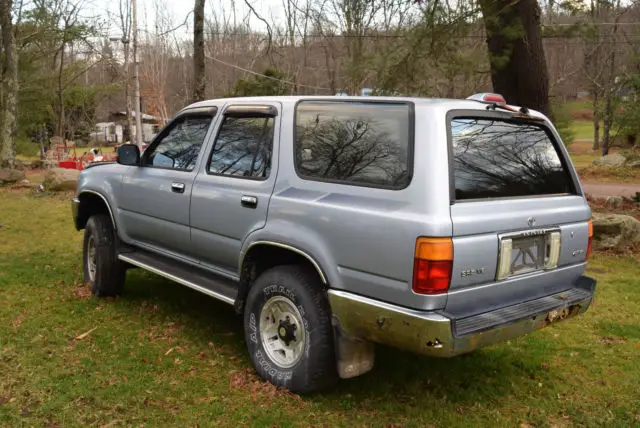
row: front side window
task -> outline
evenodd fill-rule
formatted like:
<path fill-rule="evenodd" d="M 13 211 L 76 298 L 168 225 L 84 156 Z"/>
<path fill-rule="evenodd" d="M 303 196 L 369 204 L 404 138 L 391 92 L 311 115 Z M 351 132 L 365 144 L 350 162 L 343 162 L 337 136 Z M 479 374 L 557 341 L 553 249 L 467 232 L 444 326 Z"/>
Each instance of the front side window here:
<path fill-rule="evenodd" d="M 413 144 L 411 140 L 412 130 L 411 110 L 408 104 L 306 101 L 298 104 L 296 114 L 295 162 L 297 172 L 303 178 L 315 180 L 324 180 L 348 184 L 378 187 L 403 188 L 407 186 L 411 179 L 412 166 L 411 161 Z"/>
<path fill-rule="evenodd" d="M 574 188 L 571 177 L 549 133 L 541 126 L 530 122 L 483 118 L 456 118 L 451 121 L 455 191 L 457 200 L 492 198 L 517 197 L 574 193 Z"/>
<path fill-rule="evenodd" d="M 212 174 L 258 179 L 265 179 L 269 177 L 272 157 L 274 130 L 274 118 L 269 116 L 257 117 L 240 117 L 228 116 L 224 119 L 217 136 L 208 166 L 208 172 Z"/>
<path fill-rule="evenodd" d="M 178 118 L 163 135 L 158 143 L 153 146 L 145 157 L 144 165 L 149 166 L 191 171 L 195 168 L 195 164 L 203 144 L 206 135 L 212 120 L 211 116 L 198 116 L 188 117 Z"/>

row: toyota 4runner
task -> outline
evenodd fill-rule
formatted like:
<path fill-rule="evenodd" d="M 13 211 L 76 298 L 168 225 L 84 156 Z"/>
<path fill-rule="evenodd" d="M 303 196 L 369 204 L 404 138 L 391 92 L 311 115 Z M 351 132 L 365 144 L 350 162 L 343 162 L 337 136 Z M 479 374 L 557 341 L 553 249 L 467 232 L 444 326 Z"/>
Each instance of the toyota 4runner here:
<path fill-rule="evenodd" d="M 437 357 L 449 357 L 519 336 L 587 311 L 594 293 L 595 281 L 583 275 L 592 243 L 591 212 L 565 147 L 551 122 L 540 113 L 508 105 L 496 94 L 480 94 L 465 100 L 365 97 L 267 97 L 222 99 L 197 103 L 180 111 L 141 155 L 137 145 L 121 145 L 117 162 L 93 165 L 81 173 L 72 212 L 77 230 L 84 229 L 84 278 L 98 297 L 121 293 L 127 268 L 143 268 L 234 306 L 243 317 L 246 345 L 258 375 L 279 386 L 303 393 L 330 386 L 338 379 L 361 375 L 373 367 L 375 342 Z"/>

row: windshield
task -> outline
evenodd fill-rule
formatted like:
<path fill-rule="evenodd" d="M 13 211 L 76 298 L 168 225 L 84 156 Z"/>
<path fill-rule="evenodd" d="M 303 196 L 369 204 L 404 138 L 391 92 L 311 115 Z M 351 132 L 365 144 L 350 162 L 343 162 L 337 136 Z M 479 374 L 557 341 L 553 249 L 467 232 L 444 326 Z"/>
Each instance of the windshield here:
<path fill-rule="evenodd" d="M 511 121 L 489 118 L 472 118 L 456 118 L 451 121 L 454 175 L 456 200 L 514 197 L 575 193 L 571 177 L 549 133 L 540 125 L 522 121 Z"/>

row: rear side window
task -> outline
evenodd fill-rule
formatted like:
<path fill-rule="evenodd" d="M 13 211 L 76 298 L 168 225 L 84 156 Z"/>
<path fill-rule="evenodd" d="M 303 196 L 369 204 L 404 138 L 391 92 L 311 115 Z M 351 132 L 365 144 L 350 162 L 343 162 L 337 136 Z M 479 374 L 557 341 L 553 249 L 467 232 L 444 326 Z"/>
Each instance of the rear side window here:
<path fill-rule="evenodd" d="M 406 187 L 411 180 L 413 143 L 412 138 L 412 112 L 409 104 L 342 102 L 329 102 L 309 101 L 298 103 L 296 114 L 295 163 L 297 173 L 303 178 L 366 186 L 398 189 Z"/>
<path fill-rule="evenodd" d="M 532 123 L 483 118 L 456 118 L 451 121 L 455 190 L 456 200 L 514 197 L 575 193 L 572 179 L 549 134 L 543 127 Z"/>

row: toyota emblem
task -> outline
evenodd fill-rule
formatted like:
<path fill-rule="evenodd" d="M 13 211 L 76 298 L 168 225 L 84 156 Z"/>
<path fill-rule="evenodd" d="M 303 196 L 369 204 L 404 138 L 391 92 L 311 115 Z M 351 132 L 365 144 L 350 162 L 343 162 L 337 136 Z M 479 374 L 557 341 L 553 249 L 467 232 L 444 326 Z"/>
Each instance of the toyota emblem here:
<path fill-rule="evenodd" d="M 533 217 L 529 217 L 528 219 L 528 223 L 529 227 L 532 227 L 536 225 L 536 219 Z"/>

